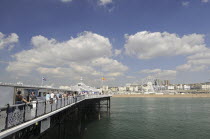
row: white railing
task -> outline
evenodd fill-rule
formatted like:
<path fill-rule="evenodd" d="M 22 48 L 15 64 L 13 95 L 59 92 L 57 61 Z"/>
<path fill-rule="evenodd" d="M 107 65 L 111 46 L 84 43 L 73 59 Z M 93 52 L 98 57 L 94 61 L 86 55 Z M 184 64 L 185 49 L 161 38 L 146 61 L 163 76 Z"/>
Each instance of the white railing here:
<path fill-rule="evenodd" d="M 65 98 L 61 98 L 50 101 L 43 100 L 39 101 L 34 101 L 30 103 L 27 103 L 15 105 L 8 105 L 7 107 L 1 108 L 0 109 L 0 132 L 21 124 L 27 122 L 31 120 L 39 117 L 57 110 L 64 107 L 74 104 L 78 102 L 87 99 L 98 98 L 107 97 L 111 97 L 108 95 L 100 95 L 92 94 L 90 95 L 82 95 L 74 96 L 76 97 L 70 96 Z"/>

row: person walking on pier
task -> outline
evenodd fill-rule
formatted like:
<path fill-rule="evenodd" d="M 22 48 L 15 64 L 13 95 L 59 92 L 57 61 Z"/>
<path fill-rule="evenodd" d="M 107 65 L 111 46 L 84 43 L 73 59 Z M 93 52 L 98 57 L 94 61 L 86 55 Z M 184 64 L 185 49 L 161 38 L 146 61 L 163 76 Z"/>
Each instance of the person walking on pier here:
<path fill-rule="evenodd" d="M 16 95 L 16 100 L 15 98 L 16 104 L 21 104 L 25 102 L 26 103 L 30 103 L 25 99 L 24 98 L 21 94 L 21 91 L 18 91 Z"/>
<path fill-rule="evenodd" d="M 49 91 L 46 95 L 46 102 L 49 103 L 50 101 L 50 96 Z"/>
<path fill-rule="evenodd" d="M 34 92 L 32 92 L 30 97 L 30 101 L 37 101 L 37 98 Z"/>
<path fill-rule="evenodd" d="M 36 105 L 37 101 L 37 98 L 35 94 L 35 92 L 32 92 L 30 96 L 31 106 L 32 106 L 31 109 L 31 117 L 35 117 L 37 104 Z"/>
<path fill-rule="evenodd" d="M 50 98 L 50 104 L 52 104 L 54 102 L 55 98 L 55 94 L 52 92 L 51 91 Z"/>

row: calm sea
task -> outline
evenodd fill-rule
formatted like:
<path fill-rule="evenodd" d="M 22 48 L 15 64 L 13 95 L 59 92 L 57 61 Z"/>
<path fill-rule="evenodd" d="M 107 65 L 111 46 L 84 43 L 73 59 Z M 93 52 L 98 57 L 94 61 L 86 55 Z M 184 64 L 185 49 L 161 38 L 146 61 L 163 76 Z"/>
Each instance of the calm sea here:
<path fill-rule="evenodd" d="M 105 115 L 101 120 L 94 121 L 87 125 L 85 133 L 82 139 L 138 139 L 142 138 L 155 139 L 204 139 L 202 138 L 210 139 L 210 98 L 111 98 L 111 113 L 110 117 Z"/>

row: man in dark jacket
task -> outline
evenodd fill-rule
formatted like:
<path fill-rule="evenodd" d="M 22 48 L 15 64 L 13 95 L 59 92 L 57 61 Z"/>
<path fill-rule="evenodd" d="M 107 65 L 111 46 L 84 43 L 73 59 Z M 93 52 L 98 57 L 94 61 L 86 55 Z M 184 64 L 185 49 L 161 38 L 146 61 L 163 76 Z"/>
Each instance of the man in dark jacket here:
<path fill-rule="evenodd" d="M 25 98 L 21 95 L 21 91 L 18 91 L 16 97 L 15 102 L 16 100 L 16 104 L 21 104 L 25 102 L 26 103 L 28 103 L 28 101 L 24 99 Z"/>

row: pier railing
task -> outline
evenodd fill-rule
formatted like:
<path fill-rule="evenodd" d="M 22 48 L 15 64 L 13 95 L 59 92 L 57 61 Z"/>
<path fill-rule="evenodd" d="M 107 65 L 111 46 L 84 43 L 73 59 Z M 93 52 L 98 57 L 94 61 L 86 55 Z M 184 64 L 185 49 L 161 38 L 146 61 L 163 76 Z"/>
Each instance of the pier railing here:
<path fill-rule="evenodd" d="M 106 95 L 79 95 L 74 97 L 72 96 L 56 99 L 49 101 L 44 100 L 32 101 L 31 103 L 27 103 L 14 105 L 8 105 L 5 107 L 0 107 L 0 132 L 4 131 L 8 129 L 26 122 L 44 115 L 59 109 L 64 107 L 75 103 L 82 100 L 87 99 L 103 97 L 108 96 Z"/>

